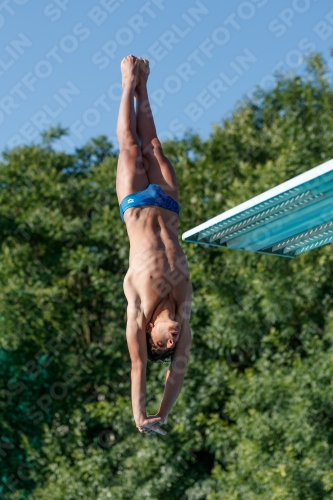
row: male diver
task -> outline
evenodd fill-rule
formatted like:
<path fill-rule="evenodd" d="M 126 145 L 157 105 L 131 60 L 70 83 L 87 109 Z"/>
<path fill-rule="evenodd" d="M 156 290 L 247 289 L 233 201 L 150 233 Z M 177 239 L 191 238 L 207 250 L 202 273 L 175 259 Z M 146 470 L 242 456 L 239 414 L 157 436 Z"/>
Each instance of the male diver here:
<path fill-rule="evenodd" d="M 124 280 L 124 292 L 128 302 L 126 336 L 131 362 L 131 393 L 133 413 L 136 425 L 140 432 L 167 434 L 161 427 L 172 408 L 182 388 L 191 342 L 189 320 L 192 290 L 186 258 L 178 240 L 179 208 L 176 176 L 172 165 L 164 153 L 157 135 L 147 93 L 147 81 L 149 73 L 149 64 L 147 60 L 130 55 L 122 60 L 121 65 L 123 93 L 121 99 L 117 127 L 117 134 L 120 152 L 118 161 L 116 186 L 121 218 L 125 221 L 130 243 L 129 268 Z M 149 417 L 146 413 L 146 374 L 147 360 L 155 361 L 170 358 L 163 396 L 158 413 Z"/>

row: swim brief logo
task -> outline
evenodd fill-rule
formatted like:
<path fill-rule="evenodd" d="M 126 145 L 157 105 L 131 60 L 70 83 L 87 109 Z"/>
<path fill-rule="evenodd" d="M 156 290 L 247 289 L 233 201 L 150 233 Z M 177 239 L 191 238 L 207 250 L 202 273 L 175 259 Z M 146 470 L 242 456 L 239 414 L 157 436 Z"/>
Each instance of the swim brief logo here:
<path fill-rule="evenodd" d="M 130 203 L 134 202 L 134 198 L 133 200 L 132 198 L 128 200 L 128 203 Z"/>

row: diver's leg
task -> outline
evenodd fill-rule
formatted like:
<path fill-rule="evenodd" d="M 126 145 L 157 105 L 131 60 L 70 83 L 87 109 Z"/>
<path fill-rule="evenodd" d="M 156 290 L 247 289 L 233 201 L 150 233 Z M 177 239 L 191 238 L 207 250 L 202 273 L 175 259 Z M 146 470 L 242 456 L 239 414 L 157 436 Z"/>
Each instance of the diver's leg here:
<path fill-rule="evenodd" d="M 149 73 L 149 64 L 147 60 L 138 57 L 138 64 L 139 68 L 137 85 L 135 91 L 135 96 L 137 100 L 136 105 L 137 129 L 138 136 L 141 140 L 141 148 L 149 183 L 157 184 L 161 186 L 163 190 L 178 202 L 178 189 L 176 177 L 174 169 L 171 163 L 163 152 L 161 144 L 158 138 L 150 106 L 147 89 L 147 81 Z"/>
<path fill-rule="evenodd" d="M 137 81 L 138 65 L 136 58 L 131 55 L 126 57 L 122 60 L 121 65 L 123 92 L 120 104 L 117 126 L 117 134 L 120 152 L 118 160 L 116 184 L 117 195 L 119 204 L 125 196 L 145 189 L 149 183 L 145 170 L 142 157 L 140 144 L 136 129 L 136 117 L 134 105 L 134 92 Z"/>

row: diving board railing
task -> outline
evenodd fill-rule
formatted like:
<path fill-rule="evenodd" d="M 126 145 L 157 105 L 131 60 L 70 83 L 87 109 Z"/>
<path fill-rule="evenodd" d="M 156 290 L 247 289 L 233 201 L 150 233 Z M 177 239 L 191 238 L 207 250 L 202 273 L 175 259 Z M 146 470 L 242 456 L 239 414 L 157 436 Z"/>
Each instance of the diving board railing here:
<path fill-rule="evenodd" d="M 217 216 L 182 234 L 183 241 L 207 245 L 237 249 L 292 258 L 305 252 L 333 242 L 333 159 L 322 164 L 275 187 Z"/>

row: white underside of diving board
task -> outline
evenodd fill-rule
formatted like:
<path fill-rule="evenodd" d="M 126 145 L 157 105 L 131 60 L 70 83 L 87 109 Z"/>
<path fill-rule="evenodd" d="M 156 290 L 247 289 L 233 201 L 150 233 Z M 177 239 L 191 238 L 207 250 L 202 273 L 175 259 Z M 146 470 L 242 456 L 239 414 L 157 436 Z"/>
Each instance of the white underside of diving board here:
<path fill-rule="evenodd" d="M 291 257 L 303 252 L 333 241 L 332 224 L 328 223 L 333 220 L 333 159 L 322 164 L 287 181 L 203 223 L 198 226 L 183 233 L 182 239 L 186 241 L 245 250 Z"/>

